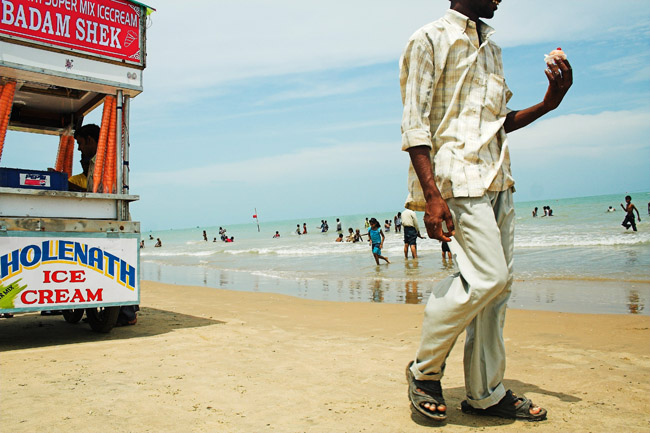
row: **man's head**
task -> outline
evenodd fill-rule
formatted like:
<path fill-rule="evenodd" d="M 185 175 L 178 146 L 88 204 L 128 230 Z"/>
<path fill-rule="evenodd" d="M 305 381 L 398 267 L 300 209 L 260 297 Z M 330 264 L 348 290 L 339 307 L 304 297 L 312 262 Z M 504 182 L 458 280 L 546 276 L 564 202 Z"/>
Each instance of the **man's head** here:
<path fill-rule="evenodd" d="M 82 159 L 90 160 L 93 156 L 94 157 L 97 151 L 97 144 L 100 132 L 100 128 L 95 124 L 87 124 L 75 131 L 74 137 L 78 144 L 78 149 L 82 155 Z"/>
<path fill-rule="evenodd" d="M 480 18 L 490 19 L 494 17 L 494 14 L 502 0 L 451 0 L 451 8 L 465 15 L 472 20 L 476 21 Z"/>
<path fill-rule="evenodd" d="M 630 197 L 629 195 L 625 197 L 625 201 L 628 203 L 632 202 L 631 201 L 631 195 Z"/>

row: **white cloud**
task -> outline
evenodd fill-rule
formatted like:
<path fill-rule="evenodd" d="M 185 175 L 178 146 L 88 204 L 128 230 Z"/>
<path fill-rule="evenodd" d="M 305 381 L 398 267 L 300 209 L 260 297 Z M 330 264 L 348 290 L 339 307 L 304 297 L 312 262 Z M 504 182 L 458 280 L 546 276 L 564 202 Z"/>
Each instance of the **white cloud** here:
<path fill-rule="evenodd" d="M 329 80 L 325 82 L 321 81 L 315 82 L 305 82 L 291 83 L 296 85 L 290 90 L 278 92 L 259 101 L 259 105 L 293 100 L 319 98 L 346 95 L 357 93 L 379 87 L 385 84 L 385 77 L 375 74 L 371 76 L 358 77 L 360 78 Z"/>
<path fill-rule="evenodd" d="M 644 52 L 612 59 L 609 59 L 593 66 L 593 69 L 607 76 L 613 77 L 621 75 L 621 71 L 631 71 L 632 73 L 624 78 L 624 81 L 628 83 L 633 83 L 647 81 L 650 74 L 650 56 L 648 52 Z"/>
<path fill-rule="evenodd" d="M 397 60 L 408 38 L 418 27 L 441 16 L 449 5 L 447 1 L 419 0 L 400 2 L 388 0 L 372 1 L 368 0 L 315 2 L 249 0 L 243 1 L 231 0 L 179 2 L 164 0 L 157 3 L 148 32 L 148 68 L 145 86 L 165 89 L 170 93 L 178 89 L 204 89 L 218 83 L 254 77 L 310 71 Z M 519 1 L 503 1 L 491 25 L 497 28 L 496 40 L 504 46 L 511 46 L 546 41 L 552 44 L 561 41 L 597 38 L 617 26 L 631 32 L 648 32 L 647 0 L 628 0 L 622 8 L 620 3 L 603 0 L 550 0 L 535 2 Z M 638 10 L 638 14 L 632 16 L 629 10 Z"/>
<path fill-rule="evenodd" d="M 370 128 L 382 126 L 393 126 L 395 131 L 399 131 L 400 127 L 400 117 L 395 118 L 377 119 L 369 121 L 358 121 L 334 124 L 327 124 L 317 128 L 305 129 L 314 132 L 331 132 L 336 131 L 357 130 L 365 128 Z"/>
<path fill-rule="evenodd" d="M 532 159 L 536 161 L 552 159 L 575 158 L 577 163 L 586 158 L 606 158 L 610 155 L 615 154 L 619 155 L 631 151 L 643 148 L 650 148 L 650 124 L 647 111 L 606 111 L 593 115 L 571 114 L 542 120 L 509 135 L 510 146 L 513 158 Z"/>
<path fill-rule="evenodd" d="M 218 163 L 183 170 L 133 174 L 134 182 L 140 187 L 173 185 L 177 187 L 187 186 L 192 188 L 200 184 L 202 188 L 223 183 L 236 184 L 244 190 L 247 185 L 266 184 L 272 181 L 273 185 L 314 183 L 315 189 L 318 181 L 327 181 L 331 179 L 349 179 L 367 175 L 382 170 L 403 171 L 409 157 L 404 153 L 400 159 L 399 143 L 340 143 L 328 146 L 307 148 L 290 153 L 227 163 Z M 386 155 L 397 155 L 397 157 L 386 158 Z"/>
<path fill-rule="evenodd" d="M 579 40 L 593 40 L 608 37 L 619 39 L 623 35 L 647 32 L 649 28 L 650 11 L 645 0 L 633 0 L 623 3 L 606 0 L 562 0 L 526 1 L 517 0 L 503 2 L 490 24 L 498 30 L 494 38 L 504 47 L 508 47 L 546 41 L 558 43 Z"/>
<path fill-rule="evenodd" d="M 509 134 L 513 172 L 516 182 L 518 200 L 533 200 L 594 195 L 632 191 L 646 190 L 650 177 L 648 169 L 648 156 L 650 152 L 650 124 L 647 111 L 612 111 L 589 115 L 572 114 L 543 120 L 519 131 Z"/>

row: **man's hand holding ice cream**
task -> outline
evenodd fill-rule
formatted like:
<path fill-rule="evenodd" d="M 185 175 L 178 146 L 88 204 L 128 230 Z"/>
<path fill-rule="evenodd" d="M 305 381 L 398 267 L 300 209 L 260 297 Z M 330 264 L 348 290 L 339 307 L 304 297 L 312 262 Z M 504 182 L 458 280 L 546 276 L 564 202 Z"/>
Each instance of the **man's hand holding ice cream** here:
<path fill-rule="evenodd" d="M 558 107 L 571 86 L 573 82 L 572 68 L 563 51 L 559 48 L 544 56 L 547 66 L 545 73 L 548 79 L 549 83 L 546 93 L 542 102 L 528 108 L 517 111 L 512 111 L 508 114 L 504 123 L 504 128 L 507 133 L 517 130 L 528 125 L 542 116 Z"/>
<path fill-rule="evenodd" d="M 543 102 L 545 108 L 549 111 L 553 110 L 557 108 L 568 91 L 572 84 L 573 80 L 571 67 L 564 52 L 561 48 L 557 48 L 544 57 L 547 65 L 545 72 L 549 81 L 549 85 Z"/>
<path fill-rule="evenodd" d="M 544 59 L 547 65 L 550 65 L 555 63 L 556 61 L 561 60 L 567 60 L 567 57 L 565 53 L 560 46 L 557 49 L 553 50 L 548 54 L 544 54 Z"/>

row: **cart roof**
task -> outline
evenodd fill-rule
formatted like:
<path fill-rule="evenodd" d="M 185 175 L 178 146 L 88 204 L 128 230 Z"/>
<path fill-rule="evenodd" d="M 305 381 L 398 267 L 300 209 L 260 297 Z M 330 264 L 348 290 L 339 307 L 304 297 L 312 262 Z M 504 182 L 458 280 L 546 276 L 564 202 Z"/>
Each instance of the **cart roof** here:
<path fill-rule="evenodd" d="M 157 10 L 143 3 L 137 1 L 131 0 L 127 0 L 130 1 L 132 3 L 139 5 L 146 8 L 147 10 L 147 14 L 149 14 Z"/>
<path fill-rule="evenodd" d="M 0 28 L 0 84 L 9 81 L 17 81 L 17 86 L 9 124 L 9 129 L 43 133 L 60 134 L 65 128 L 77 122 L 101 103 L 105 95 L 115 95 L 119 90 L 132 98 L 142 92 L 142 72 L 145 67 L 146 49 L 146 29 L 144 11 L 149 14 L 156 10 L 141 2 L 130 0 L 126 1 L 143 10 L 142 14 L 138 13 L 137 28 L 125 26 L 115 30 L 115 37 L 126 38 L 115 44 L 124 51 L 110 53 L 101 46 L 88 42 L 88 38 L 75 39 L 75 32 L 70 31 L 67 39 L 58 38 L 23 27 L 14 21 L 20 16 L 18 7 L 27 7 L 26 0 L 13 0 L 14 8 Z M 41 16 L 54 12 L 47 3 L 28 3 L 39 9 Z M 74 11 L 69 11 L 70 22 L 74 22 Z M 134 13 L 126 5 L 123 13 Z M 115 22 L 104 21 L 108 25 L 121 25 Z"/>

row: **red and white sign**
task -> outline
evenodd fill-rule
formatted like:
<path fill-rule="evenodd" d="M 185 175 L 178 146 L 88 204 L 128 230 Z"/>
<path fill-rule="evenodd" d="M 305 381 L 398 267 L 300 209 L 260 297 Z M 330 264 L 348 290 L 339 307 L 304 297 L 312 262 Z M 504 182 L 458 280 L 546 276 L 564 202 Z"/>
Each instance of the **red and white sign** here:
<path fill-rule="evenodd" d="M 19 178 L 19 185 L 24 186 L 51 187 L 50 176 L 42 174 L 34 173 L 20 173 Z"/>
<path fill-rule="evenodd" d="M 143 44 L 142 17 L 143 9 L 138 5 L 120 0 L 0 0 L 0 35 L 15 37 L 39 44 L 77 51 L 84 53 L 137 64 L 143 64 L 142 51 Z"/>

